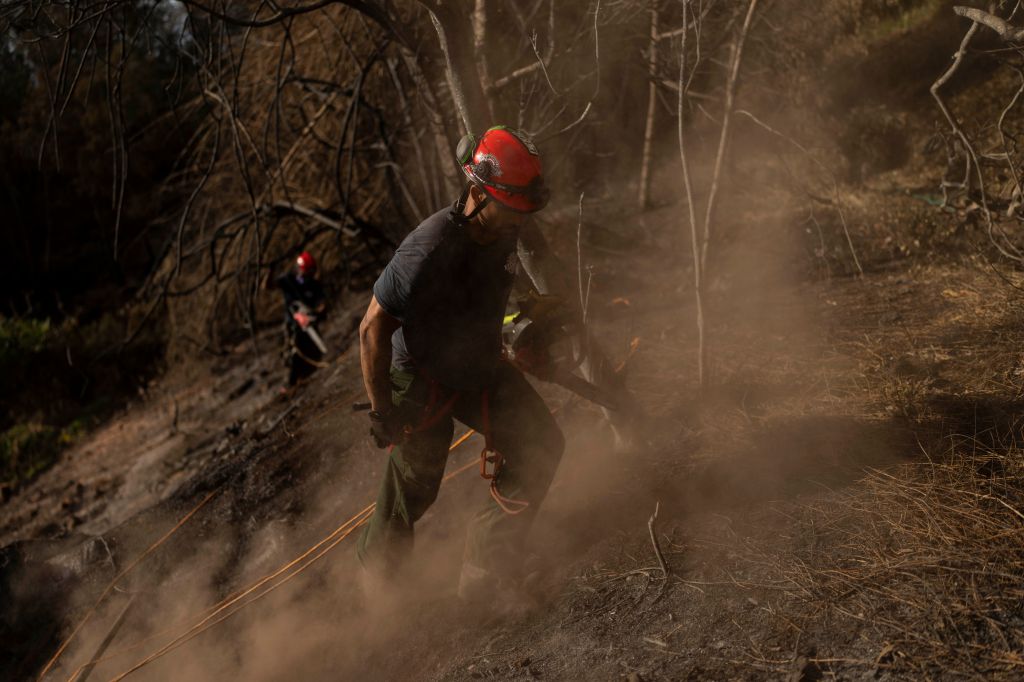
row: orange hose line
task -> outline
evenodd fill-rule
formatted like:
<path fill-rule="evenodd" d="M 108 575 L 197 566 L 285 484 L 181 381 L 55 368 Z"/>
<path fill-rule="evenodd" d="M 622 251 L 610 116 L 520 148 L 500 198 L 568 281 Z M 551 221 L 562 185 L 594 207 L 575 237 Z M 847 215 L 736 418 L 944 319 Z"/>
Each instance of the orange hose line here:
<path fill-rule="evenodd" d="M 376 507 L 376 503 L 371 503 L 324 538 L 308 549 L 304 553 L 287 564 L 261 579 L 235 597 L 226 599 L 220 604 L 221 608 L 236 602 L 262 585 L 280 575 L 330 541 L 337 535 L 347 530 L 342 537 L 346 537 L 354 528 L 362 525 L 374 511 Z M 450 452 L 467 440 L 475 432 L 471 429 L 450 446 L 449 451 Z M 472 467 L 476 462 L 471 462 L 442 479 L 447 480 Z M 352 528 L 347 527 L 355 522 Z"/>
<path fill-rule="evenodd" d="M 113 659 L 139 648 L 143 645 L 174 631 L 180 627 L 188 624 L 195 616 L 181 618 L 171 625 L 155 632 L 129 645 L 124 646 L 107 654 L 102 657 L 93 659 L 80 665 L 66 682 L 73 682 L 84 669 L 92 665 L 96 665 Z M 210 606 L 200 613 L 200 617 L 215 611 L 223 601 L 230 600 L 239 595 L 246 588 L 242 588 L 230 594 L 221 601 Z"/>
<path fill-rule="evenodd" d="M 158 652 L 141 662 L 134 668 L 111 680 L 117 682 L 135 670 L 179 648 L 209 629 L 229 618 L 243 609 L 276 589 L 307 568 L 320 558 L 326 554 L 349 535 L 368 521 L 369 514 L 344 534 L 335 540 L 311 560 L 281 580 L 229 612 L 222 615 L 210 622 L 204 624 L 193 632 L 191 630 L 182 635 L 179 641 L 172 642 L 165 651 Z"/>
<path fill-rule="evenodd" d="M 180 626 L 187 624 L 188 620 L 181 619 L 172 625 L 149 635 L 127 646 L 121 648 L 105 655 L 99 658 L 95 658 L 82 664 L 68 677 L 67 682 L 74 682 L 85 669 L 91 666 L 95 666 L 123 655 L 141 647 L 146 644 L 176 630 Z M 207 611 L 213 610 L 211 606 Z"/>
<path fill-rule="evenodd" d="M 212 621 L 214 617 L 265 583 L 264 579 L 234 599 L 222 605 L 212 613 L 160 649 L 141 660 L 127 670 L 111 679 L 111 682 L 118 682 L 137 670 L 182 646 L 207 630 L 218 624 L 259 599 L 265 596 L 290 580 L 324 556 L 349 535 L 367 522 L 375 505 L 371 505 L 365 509 L 360 518 L 310 560 L 279 581 L 231 611 Z M 346 524 L 356 521 L 356 517 L 352 517 Z"/>
<path fill-rule="evenodd" d="M 371 503 L 301 555 L 250 586 L 228 597 L 202 612 L 207 615 L 181 635 L 115 679 L 119 680 L 137 669 L 183 645 L 202 632 L 212 627 L 286 582 L 320 558 L 338 544 L 356 529 L 366 524 L 376 507 L 376 503 Z M 246 596 L 280 575 L 327 543 L 332 543 L 308 562 L 269 588 L 225 615 L 211 622 L 209 620 Z M 79 673 L 86 666 L 116 657 L 136 648 L 166 632 L 170 627 L 100 659 L 84 663 L 68 681 L 71 682 Z M 473 460 L 445 476 L 441 482 L 445 482 L 475 467 L 477 462 Z M 470 429 L 452 443 L 448 452 L 453 451 L 465 442 L 476 432 Z M 344 533 L 339 537 L 335 538 L 339 533 Z"/>
<path fill-rule="evenodd" d="M 40 673 L 36 680 L 42 680 L 50 670 L 75 637 L 94 614 L 100 605 L 109 595 L 113 590 L 117 583 L 153 552 L 165 542 L 186 523 L 220 491 L 219 488 L 211 492 L 159 539 L 151 545 L 131 562 L 114 577 L 70 634 L 62 643 Z"/>
<path fill-rule="evenodd" d="M 266 576 L 255 583 L 232 594 L 201 612 L 200 616 L 206 615 L 199 623 L 204 623 L 221 611 L 287 570 L 326 543 L 331 541 L 338 533 L 346 530 L 350 531 L 362 524 L 360 522 L 351 528 L 346 528 L 362 516 L 371 514 L 375 505 L 369 505 L 315 545 L 298 557 L 271 574 Z M 143 644 L 177 628 L 177 625 L 164 629 L 102 658 L 89 661 L 80 666 L 67 682 L 72 682 L 82 669 L 90 665 L 114 658 L 137 648 Z M 179 622 L 189 622 L 191 618 Z"/>

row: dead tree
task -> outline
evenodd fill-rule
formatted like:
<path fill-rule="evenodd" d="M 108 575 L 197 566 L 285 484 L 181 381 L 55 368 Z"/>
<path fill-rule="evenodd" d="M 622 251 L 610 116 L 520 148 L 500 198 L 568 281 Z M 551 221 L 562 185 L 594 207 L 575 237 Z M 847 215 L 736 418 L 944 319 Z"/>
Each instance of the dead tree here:
<path fill-rule="evenodd" d="M 714 221 L 723 165 L 729 146 L 731 122 L 741 69 L 744 46 L 757 8 L 758 0 L 750 0 L 742 23 L 731 45 L 725 88 L 723 109 L 713 170 L 704 199 L 704 219 L 702 224 L 698 223 L 696 206 L 697 198 L 692 180 L 685 133 L 684 114 L 688 90 L 701 60 L 701 17 L 692 9 L 690 0 L 683 0 L 683 26 L 680 32 L 680 57 L 677 87 L 677 132 L 680 160 L 683 172 L 684 193 L 687 201 L 687 222 L 693 256 L 693 264 L 696 307 L 696 323 L 698 334 L 698 377 L 700 386 L 705 389 L 708 384 L 705 302 L 704 297 L 709 250 L 715 231 Z M 688 65 L 688 38 L 691 21 L 695 40 L 693 65 Z"/>
<path fill-rule="evenodd" d="M 650 9 L 650 41 L 648 49 L 648 78 L 649 76 L 647 109 L 641 162 L 641 170 L 639 184 L 638 205 L 641 211 L 648 207 L 649 197 L 651 151 L 654 129 L 655 112 L 657 103 L 657 46 L 659 38 L 658 31 L 658 11 L 656 3 Z"/>

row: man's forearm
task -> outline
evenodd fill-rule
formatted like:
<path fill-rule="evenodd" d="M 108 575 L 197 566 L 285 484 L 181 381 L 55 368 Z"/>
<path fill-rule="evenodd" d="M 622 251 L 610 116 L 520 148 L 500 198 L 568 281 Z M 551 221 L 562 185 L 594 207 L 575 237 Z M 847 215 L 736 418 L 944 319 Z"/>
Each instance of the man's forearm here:
<path fill-rule="evenodd" d="M 360 334 L 360 358 L 364 384 L 373 410 L 384 413 L 389 412 L 392 406 L 390 375 L 390 369 L 392 349 L 390 334 L 381 333 L 380 329 L 372 327 Z"/>

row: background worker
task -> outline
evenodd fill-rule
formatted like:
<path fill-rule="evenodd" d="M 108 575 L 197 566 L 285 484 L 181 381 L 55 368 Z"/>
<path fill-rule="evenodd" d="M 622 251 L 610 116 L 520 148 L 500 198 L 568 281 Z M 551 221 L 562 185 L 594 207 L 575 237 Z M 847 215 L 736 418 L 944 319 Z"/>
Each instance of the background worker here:
<path fill-rule="evenodd" d="M 429 217 L 406 237 L 374 286 L 374 294 L 360 327 L 360 353 L 364 381 L 371 404 L 371 433 L 379 447 L 393 446 L 386 462 L 375 512 L 359 540 L 359 556 L 365 566 L 394 578 L 411 548 L 414 525 L 435 500 L 443 474 L 456 419 L 485 435 L 492 497 L 471 521 L 459 585 L 460 595 L 488 594 L 511 578 L 521 561 L 524 538 L 550 484 L 564 448 L 564 439 L 547 406 L 518 369 L 501 359 L 501 325 L 518 266 L 516 247 L 518 233 L 528 214 L 541 210 L 548 200 L 537 149 L 524 133 L 499 126 L 489 130 L 479 139 L 463 138 L 456 153 L 470 184 L 455 204 Z"/>
<path fill-rule="evenodd" d="M 289 367 L 288 389 L 312 374 L 323 359 L 324 351 L 315 341 L 319 338 L 317 322 L 323 319 L 326 307 L 325 291 L 317 277 L 318 266 L 315 258 L 307 251 L 303 251 L 297 258 L 291 271 L 279 276 L 277 283 L 283 294 L 285 305 L 285 323 L 287 363 Z"/>

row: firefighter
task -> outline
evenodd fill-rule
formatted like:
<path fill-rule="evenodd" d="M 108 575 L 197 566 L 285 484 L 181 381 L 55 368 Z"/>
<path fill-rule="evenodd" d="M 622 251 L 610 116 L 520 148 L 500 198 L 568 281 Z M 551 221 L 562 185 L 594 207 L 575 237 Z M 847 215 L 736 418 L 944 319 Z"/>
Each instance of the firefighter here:
<path fill-rule="evenodd" d="M 285 307 L 286 357 L 289 368 L 289 376 L 286 391 L 311 375 L 321 363 L 326 350 L 318 333 L 317 322 L 323 319 L 326 303 L 323 287 L 317 277 L 317 262 L 310 252 L 304 250 L 297 258 L 291 271 L 280 276 L 277 281 L 284 297 Z"/>
<path fill-rule="evenodd" d="M 498 125 L 477 139 L 467 136 L 460 141 L 457 156 L 469 183 L 456 202 L 426 219 L 405 238 L 375 284 L 371 301 L 360 326 L 360 356 L 364 383 L 371 404 L 370 431 L 377 447 L 390 447 L 373 516 L 360 537 L 358 551 L 361 562 L 373 574 L 396 579 L 411 548 L 415 523 L 436 499 L 456 419 L 485 437 L 484 475 L 490 479 L 490 500 L 472 519 L 465 547 L 458 594 L 466 598 L 493 593 L 501 585 L 515 585 L 515 567 L 520 566 L 525 536 L 554 475 L 564 447 L 563 435 L 548 408 L 519 370 L 501 358 L 501 330 L 507 302 L 519 264 L 516 251 L 518 232 L 529 215 L 544 208 L 548 199 L 537 148 L 523 132 Z"/>

